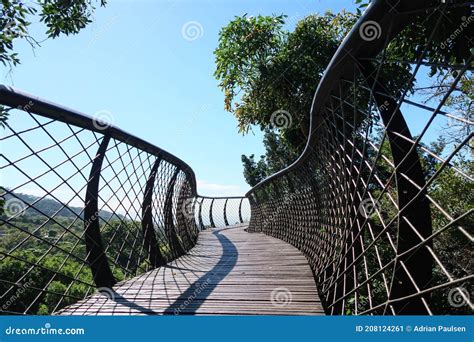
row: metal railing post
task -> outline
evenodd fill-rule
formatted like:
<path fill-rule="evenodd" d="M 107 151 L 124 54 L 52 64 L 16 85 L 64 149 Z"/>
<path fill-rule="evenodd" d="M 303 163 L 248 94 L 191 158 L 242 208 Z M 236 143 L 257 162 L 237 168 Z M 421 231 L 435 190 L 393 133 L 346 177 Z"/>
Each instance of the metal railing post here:
<path fill-rule="evenodd" d="M 181 239 L 182 243 L 187 251 L 191 248 L 195 241 L 190 231 L 189 224 L 192 216 L 193 225 L 195 225 L 194 216 L 195 199 L 189 196 L 188 190 L 190 190 L 189 183 L 185 181 L 182 185 L 179 191 L 178 195 L 176 216 L 177 222 L 176 228 Z"/>
<path fill-rule="evenodd" d="M 201 198 L 201 200 L 199 204 L 198 219 L 201 231 L 202 230 L 204 230 L 204 225 L 202 217 L 202 205 L 204 201 L 204 198 Z"/>
<path fill-rule="evenodd" d="M 225 226 L 229 226 L 228 220 L 227 217 L 227 207 L 228 199 L 226 199 L 224 205 L 223 213 Z"/>
<path fill-rule="evenodd" d="M 164 219 L 165 231 L 172 254 L 176 258 L 186 253 L 185 252 L 177 236 L 173 218 L 173 203 L 174 187 L 180 170 L 177 166 L 173 175 L 168 185 L 164 207 Z"/>
<path fill-rule="evenodd" d="M 148 253 L 149 261 L 154 268 L 164 265 L 166 261 L 161 252 L 155 234 L 154 226 L 153 222 L 152 205 L 153 194 L 155 181 L 158 168 L 161 162 L 161 158 L 157 158 L 154 163 L 146 184 L 142 206 L 142 229 L 144 237 L 143 246 Z"/>
<path fill-rule="evenodd" d="M 412 148 L 413 138 L 406 122 L 396 102 L 390 97 L 385 94 L 384 81 L 379 77 L 375 79 L 375 67 L 369 62 L 363 62 L 360 69 L 373 89 L 372 93 L 379 109 L 380 115 L 386 130 L 395 167 L 395 172 L 399 211 L 398 216 L 398 234 L 397 255 L 402 253 L 417 245 L 421 240 L 429 237 L 432 233 L 432 226 L 430 208 L 425 192 L 423 196 L 419 196 L 418 191 L 426 184 L 421 163 L 417 150 Z M 402 257 L 397 259 L 390 294 L 390 299 L 397 298 L 403 298 L 418 292 L 413 282 L 422 290 L 427 287 L 432 278 L 432 268 L 433 260 L 427 248 L 418 248 Z M 392 306 L 397 314 L 426 314 L 427 311 L 423 302 L 429 298 L 417 297 L 393 302 Z M 433 246 L 430 241 L 427 246 Z"/>
<path fill-rule="evenodd" d="M 109 136 L 104 136 L 101 142 L 94 160 L 93 161 L 88 181 L 85 199 L 84 220 L 85 236 L 85 240 L 87 252 L 87 260 L 90 265 L 94 281 L 97 287 L 105 287 L 110 288 L 115 285 L 116 281 L 110 268 L 107 257 L 104 251 L 104 247 L 101 235 L 99 219 L 100 213 L 98 207 L 98 192 L 102 165 L 110 138 Z"/>
<path fill-rule="evenodd" d="M 216 228 L 213 218 L 213 212 L 212 214 L 213 208 L 214 198 L 213 200 L 212 198 L 211 203 L 209 211 L 209 215 L 210 223 L 212 228 Z"/>
<path fill-rule="evenodd" d="M 239 207 L 239 219 L 240 223 L 243 223 L 242 212 L 242 205 L 244 198 L 244 197 L 240 200 Z"/>

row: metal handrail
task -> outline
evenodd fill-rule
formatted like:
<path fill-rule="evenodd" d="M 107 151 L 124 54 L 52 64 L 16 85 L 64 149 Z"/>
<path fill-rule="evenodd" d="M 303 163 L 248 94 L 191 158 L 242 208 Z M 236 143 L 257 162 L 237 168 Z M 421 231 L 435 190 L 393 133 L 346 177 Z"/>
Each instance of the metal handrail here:
<path fill-rule="evenodd" d="M 6 85 L 0 85 L 0 104 L 14 108 L 28 108 L 28 112 L 40 115 L 44 117 L 56 120 L 92 131 L 97 133 L 104 134 L 112 138 L 152 154 L 160 155 L 162 159 L 179 166 L 182 171 L 188 173 L 193 182 L 193 193 L 197 196 L 196 179 L 193 169 L 186 163 L 179 158 L 168 152 L 146 141 L 111 124 L 102 129 L 95 124 L 95 119 L 88 115 L 43 99 Z"/>
<path fill-rule="evenodd" d="M 292 164 L 262 180 L 246 193 L 252 209 L 249 231 L 260 232 L 285 240 L 300 249 L 310 261 L 327 314 L 422 314 L 465 312 L 463 307 L 473 309 L 469 288 L 474 276 L 459 264 L 455 277 L 438 249 L 449 248 L 445 241 L 436 241 L 442 233 L 462 236 L 467 243 L 473 239 L 468 229 L 472 207 L 465 212 L 454 212 L 441 196 L 433 197 L 440 175 L 446 170 L 453 171 L 452 177 L 472 182 L 472 177 L 453 162 L 474 136 L 469 130 L 445 157 L 431 151 L 421 140 L 438 113 L 469 126 L 473 122 L 441 110 L 464 73 L 473 71 L 473 56 L 462 62 L 429 63 L 423 60 L 440 22 L 447 21 L 455 29 L 461 27 L 473 8 L 469 1 L 433 4 L 422 0 L 373 0 L 337 49 L 317 86 L 310 112 L 310 130 L 304 150 Z M 411 62 L 396 60 L 391 62 L 413 66 L 406 74 L 405 84 L 391 94 L 388 87 L 390 75 L 385 80 L 380 71 L 384 65 L 387 47 L 405 28 L 431 18 L 435 12 L 436 24 L 428 29 L 429 35 Z M 410 87 L 421 67 L 434 66 L 456 71 L 437 105 L 433 106 L 406 99 Z M 420 135 L 414 137 L 402 113 L 402 104 L 409 104 L 431 115 Z M 463 16 L 457 12 L 459 22 L 453 22 L 445 12 L 464 9 Z M 377 37 L 364 38 L 363 31 L 370 24 Z M 423 158 L 438 160 L 434 170 L 427 171 L 429 161 Z M 356 107 L 365 95 L 367 109 Z M 460 298 L 461 306 L 451 305 L 452 297 Z M 378 138 L 372 131 L 372 124 L 382 133 Z M 444 304 L 432 305 L 432 296 Z M 372 206 L 367 214 L 365 205 Z M 440 291 L 451 289 L 448 294 Z M 378 294 L 371 293 L 375 287 Z"/>
<path fill-rule="evenodd" d="M 406 16 L 403 21 L 398 22 L 398 27 L 393 26 L 390 20 L 391 12 L 394 7 L 389 0 L 373 0 L 342 42 L 326 68 L 320 81 L 317 86 L 313 99 L 312 106 L 310 112 L 310 127 L 307 141 L 304 150 L 300 155 L 293 163 L 281 170 L 265 178 L 250 189 L 244 196 L 250 197 L 257 190 L 269 184 L 276 179 L 282 177 L 295 170 L 311 155 L 313 146 L 318 142 L 317 131 L 319 127 L 322 113 L 325 103 L 333 88 L 333 83 L 335 79 L 343 78 L 347 74 L 347 70 L 351 71 L 352 67 L 347 68 L 347 64 L 354 65 L 354 60 L 368 58 L 375 55 L 382 50 L 385 42 L 390 40 L 399 33 L 410 20 L 410 16 Z M 367 41 L 363 39 L 359 33 L 362 24 L 368 21 L 374 21 L 378 23 L 382 31 L 391 33 L 385 40 L 381 39 L 373 41 Z M 422 0 L 414 0 L 412 1 L 396 1 L 397 11 L 402 12 L 412 12 L 420 9 L 426 7 L 426 2 Z M 348 77 L 353 77 L 349 73 Z"/>
<path fill-rule="evenodd" d="M 184 254 L 196 244 L 198 232 L 209 227 L 220 227 L 242 222 L 249 217 L 242 214 L 242 204 L 247 198 L 238 196 L 224 197 L 202 196 L 198 194 L 195 173 L 188 164 L 163 149 L 107 123 L 103 124 L 95 118 L 4 85 L 0 85 L 0 104 L 17 116 L 18 109 L 30 125 L 25 130 L 22 120 L 7 120 L 4 124 L 9 133 L 0 140 L 13 141 L 21 148 L 6 151 L 2 155 L 3 169 L 18 173 L 23 180 L 10 188 L 2 187 L 2 209 L 0 220 L 17 238 L 14 246 L 1 245 L 0 261 L 14 261 L 22 264 L 19 278 L 0 279 L 0 298 L 6 299 L 15 295 L 21 286 L 34 292 L 36 297 L 27 299 L 18 296 L 23 307 L 0 308 L 0 312 L 37 314 L 46 300 L 52 313 L 82 298 L 70 294 L 73 284 L 80 284 L 87 289 L 82 295 L 86 297 L 96 288 L 111 288 L 119 281 L 159 267 Z M 23 202 L 21 190 L 30 184 L 43 194 L 31 203 Z M 21 254 L 24 246 L 32 242 L 42 246 L 36 251 L 44 254 L 34 259 L 27 258 Z M 59 227 L 59 238 L 50 240 L 41 236 L 40 231 L 51 224 Z M 53 212 L 43 211 L 41 201 L 49 197 L 61 208 Z M 56 257 L 59 252 L 64 261 L 57 269 L 44 266 L 43 261 Z M 24 169 L 18 164 L 29 159 L 37 161 L 43 171 Z M 75 275 L 65 274 L 64 268 L 71 259 L 80 264 Z M 28 135 L 35 132 L 42 133 L 51 144 L 45 148 L 42 143 Z M 208 201 L 215 202 L 215 208 L 211 208 L 209 220 L 202 215 L 202 208 Z M 37 216 L 35 223 L 18 220 L 26 210 Z M 59 185 L 54 182 L 43 184 L 37 180 L 50 175 L 60 181 Z M 67 137 L 55 138 L 57 125 L 66 128 Z M 45 279 L 37 280 L 40 284 L 31 284 L 32 275 L 41 270 Z M 24 207 L 5 214 L 9 201 Z M 72 199 L 65 194 L 55 195 L 58 188 L 64 186 L 72 193 Z M 60 278 L 67 288 L 61 293 L 53 288 Z M 71 210 L 71 201 L 80 198 L 83 208 Z M 73 218 L 65 221 L 57 218 L 61 211 L 65 211 Z M 83 134 L 92 139 L 92 143 L 81 140 Z M 69 165 L 65 176 L 60 173 L 65 165 Z M 63 236 L 65 243 L 73 243 L 68 248 L 63 247 Z M 77 158 L 85 158 L 77 165 Z M 119 203 L 109 206 L 108 201 Z M 59 164 L 55 157 L 63 158 Z M 89 282 L 87 269 L 91 269 Z M 78 223 L 84 227 L 79 231 Z"/>

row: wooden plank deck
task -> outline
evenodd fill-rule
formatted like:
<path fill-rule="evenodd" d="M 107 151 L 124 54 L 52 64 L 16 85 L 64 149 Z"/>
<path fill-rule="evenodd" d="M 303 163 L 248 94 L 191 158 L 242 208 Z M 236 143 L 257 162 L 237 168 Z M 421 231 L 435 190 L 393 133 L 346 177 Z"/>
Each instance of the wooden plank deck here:
<path fill-rule="evenodd" d="M 97 294 L 57 312 L 62 315 L 149 315 L 160 314 L 215 315 L 254 315 L 258 314 L 281 315 L 324 315 L 311 270 L 304 256 L 294 247 L 282 241 L 262 234 L 244 232 L 245 226 L 234 226 L 228 228 L 209 230 L 201 232 L 196 246 L 187 254 L 163 267 L 146 273 L 138 277 L 119 283 L 108 296 Z"/>

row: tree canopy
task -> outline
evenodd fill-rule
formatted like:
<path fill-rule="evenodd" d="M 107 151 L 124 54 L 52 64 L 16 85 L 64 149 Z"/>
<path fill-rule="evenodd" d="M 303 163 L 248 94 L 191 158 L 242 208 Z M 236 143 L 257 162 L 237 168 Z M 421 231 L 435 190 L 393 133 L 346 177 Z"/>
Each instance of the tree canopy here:
<path fill-rule="evenodd" d="M 337 14 L 331 13 L 309 15 L 298 22 L 293 31 L 285 29 L 286 15 L 258 16 L 254 17 L 246 15 L 236 17 L 220 30 L 218 47 L 214 50 L 216 65 L 215 75 L 224 94 L 224 109 L 236 116 L 239 133 L 246 134 L 255 127 L 264 132 L 265 155 L 256 161 L 254 155 L 242 157 L 245 178 L 250 185 L 254 185 L 276 171 L 274 166 L 286 167 L 302 152 L 308 137 L 311 104 L 315 90 L 329 62 L 343 39 L 361 15 L 368 2 L 359 0 L 360 7 L 355 14 L 344 11 Z M 450 10 L 449 17 L 431 37 L 432 43 L 427 43 L 434 24 L 433 19 L 417 21 L 417 24 L 410 25 L 395 39 L 390 43 L 386 52 L 386 64 L 380 74 L 387 82 L 387 89 L 395 92 L 408 86 L 410 92 L 417 90 L 415 81 L 410 81 L 410 65 L 407 61 L 416 61 L 421 48 L 427 46 L 426 56 L 430 63 L 430 77 L 434 77 L 434 86 L 425 90 L 424 102 L 444 96 L 442 89 L 448 91 L 449 87 L 439 87 L 443 83 L 449 83 L 456 75 L 456 71 L 445 68 L 443 63 L 452 64 L 466 63 L 472 52 L 465 42 L 466 36 L 471 36 L 472 28 L 450 40 L 449 33 L 454 31 L 456 24 L 468 15 L 469 9 L 464 6 Z M 470 70 L 463 78 L 455 92 L 449 97 L 447 104 L 469 119 L 472 114 L 472 74 Z M 454 134 L 453 140 L 458 139 L 469 128 L 462 124 L 457 135 L 452 128 L 449 134 Z"/>
<path fill-rule="evenodd" d="M 22 39 L 26 40 L 34 47 L 39 46 L 37 40 L 29 34 L 29 27 L 32 21 L 36 18 L 46 26 L 46 34 L 48 38 L 55 38 L 61 35 L 67 35 L 76 34 L 90 23 L 92 15 L 97 5 L 106 6 L 106 0 L 39 0 L 35 2 L 30 1 L 12 0 L 0 0 L 0 26 L 2 29 L 0 35 L 0 60 L 4 66 L 14 66 L 20 63 L 20 59 L 14 47 L 15 41 Z"/>
<path fill-rule="evenodd" d="M 225 95 L 224 103 L 226 110 L 234 114 L 238 122 L 239 133 L 248 133 L 252 126 L 256 126 L 265 131 L 264 143 L 266 147 L 266 153 L 257 163 L 252 156 L 242 156 L 244 167 L 244 175 L 249 184 L 254 185 L 270 174 L 288 165 L 302 150 L 307 140 L 309 128 L 309 113 L 314 92 L 329 61 L 344 37 L 356 21 L 358 15 L 343 11 L 337 14 L 328 12 L 323 15 L 311 15 L 298 22 L 292 33 L 284 28 L 286 15 L 258 16 L 254 17 L 245 15 L 236 18 L 220 31 L 219 44 L 215 51 L 216 63 L 215 77 L 219 80 L 219 84 Z"/>

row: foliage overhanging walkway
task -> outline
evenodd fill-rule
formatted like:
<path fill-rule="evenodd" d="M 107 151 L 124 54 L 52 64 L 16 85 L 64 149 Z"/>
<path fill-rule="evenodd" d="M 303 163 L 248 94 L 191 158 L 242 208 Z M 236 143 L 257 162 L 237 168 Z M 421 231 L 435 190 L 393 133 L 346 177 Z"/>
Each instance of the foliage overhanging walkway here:
<path fill-rule="evenodd" d="M 310 114 L 310 132 L 305 150 L 294 163 L 257 184 L 243 197 L 208 197 L 198 194 L 193 168 L 175 156 L 102 120 L 101 116 L 94 118 L 4 86 L 0 86 L 0 102 L 10 113 L 2 138 L 0 168 L 4 181 L 0 219 L 0 306 L 2 314 L 45 314 L 58 313 L 97 314 L 165 313 L 169 314 L 272 313 L 325 314 L 467 314 L 474 309 L 471 297 L 474 278 L 471 265 L 474 223 L 472 101 L 462 110 L 472 96 L 473 54 L 461 33 L 472 34 L 473 3 L 468 1 L 374 0 L 339 47 L 317 86 Z M 443 152 L 435 142 L 441 128 L 449 129 L 461 127 Z M 395 41 L 401 40 L 405 50 L 391 51 Z M 427 88 L 434 92 L 426 102 L 420 97 Z M 442 81 L 428 77 L 433 70 L 442 76 Z M 230 228 L 236 224 L 248 224 L 248 232 L 236 227 Z M 422 31 L 421 41 L 411 39 Z M 432 86 L 423 84 L 427 81 L 438 81 Z"/>

